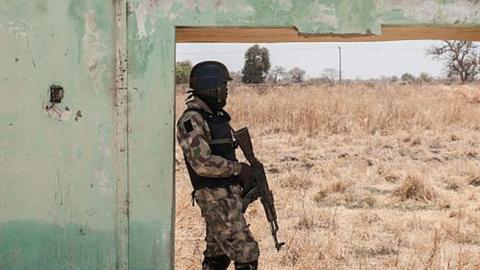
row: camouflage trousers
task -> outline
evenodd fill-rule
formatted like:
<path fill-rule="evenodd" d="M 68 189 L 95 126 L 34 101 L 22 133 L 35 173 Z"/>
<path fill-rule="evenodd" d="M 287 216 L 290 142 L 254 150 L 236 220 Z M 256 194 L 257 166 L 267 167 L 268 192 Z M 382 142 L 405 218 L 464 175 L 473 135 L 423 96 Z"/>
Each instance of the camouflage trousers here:
<path fill-rule="evenodd" d="M 241 201 L 241 189 L 239 185 L 233 185 L 228 188 L 213 188 L 215 189 L 204 188 L 197 190 L 194 194 L 196 202 L 200 206 L 202 215 L 205 219 L 206 223 L 206 248 L 204 252 L 204 257 L 213 257 L 226 255 L 232 260 L 238 263 L 249 263 L 257 260 L 259 255 L 259 250 L 258 245 L 247 225 L 243 214 L 241 211 L 242 206 Z"/>

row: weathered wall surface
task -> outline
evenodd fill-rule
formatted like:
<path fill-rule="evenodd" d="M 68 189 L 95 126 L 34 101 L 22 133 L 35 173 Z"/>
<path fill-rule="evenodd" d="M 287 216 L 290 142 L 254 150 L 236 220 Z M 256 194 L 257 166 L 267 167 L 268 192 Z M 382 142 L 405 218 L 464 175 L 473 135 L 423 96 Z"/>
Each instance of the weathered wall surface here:
<path fill-rule="evenodd" d="M 174 76 L 175 26 L 209 26 L 296 27 L 300 32 L 310 34 L 381 34 L 381 24 L 480 26 L 480 1 L 452 0 L 423 1 L 369 0 L 356 1 L 310 0 L 301 1 L 287 0 L 200 0 L 194 1 L 160 0 L 68 1 L 23 1 L 3 0 L 0 12 L 0 101 L 0 176 L 0 269 L 126 269 L 128 264 L 131 269 L 170 269 L 172 263 L 174 199 L 173 185 L 174 103 Z M 48 89 L 51 83 L 60 83 L 65 89 L 65 96 L 61 103 L 50 108 Z M 129 208 L 123 210 L 128 192 Z M 122 61 L 128 51 L 128 61 Z M 128 101 L 128 106 L 118 100 Z"/>
<path fill-rule="evenodd" d="M 110 3 L 99 1 L 55 1 L 51 0 L 31 1 L 3 1 L 1 1 L 0 17 L 0 133 L 0 269 L 115 269 L 116 259 L 115 222 L 115 180 L 113 142 L 115 135 L 112 127 L 113 47 L 113 11 Z M 61 103 L 49 109 L 49 87 L 53 82 L 64 86 L 65 95 Z"/>
<path fill-rule="evenodd" d="M 145 260 L 152 258 L 161 264 L 156 265 L 157 269 L 168 269 L 172 239 L 172 230 L 171 221 L 174 217 L 173 168 L 174 120 L 174 80 L 175 26 L 191 26 L 296 27 L 300 32 L 308 34 L 323 33 L 348 34 L 381 34 L 381 24 L 426 25 L 450 25 L 454 24 L 468 26 L 480 24 L 480 3 L 476 1 L 420 1 L 416 0 L 402 1 L 374 1 L 370 0 L 356 1 L 306 0 L 302 1 L 286 0 L 272 0 L 264 1 L 244 0 L 220 1 L 216 0 L 184 1 L 130 0 L 129 5 L 128 31 L 130 114 L 131 133 L 129 142 L 130 190 L 130 199 L 131 203 L 130 222 L 134 221 L 148 224 L 148 230 L 140 230 L 130 226 L 130 264 L 137 269 L 146 269 Z"/>

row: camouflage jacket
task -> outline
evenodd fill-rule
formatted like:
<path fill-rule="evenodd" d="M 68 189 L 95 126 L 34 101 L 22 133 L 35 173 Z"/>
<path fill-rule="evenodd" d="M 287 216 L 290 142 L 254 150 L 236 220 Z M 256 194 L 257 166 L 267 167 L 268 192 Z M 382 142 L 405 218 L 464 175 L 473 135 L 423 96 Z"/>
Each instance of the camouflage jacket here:
<path fill-rule="evenodd" d="M 179 119 L 177 123 L 177 140 L 184 154 L 186 161 L 191 165 L 193 169 L 199 176 L 217 178 L 227 177 L 240 174 L 241 169 L 240 162 L 228 160 L 220 156 L 212 154 L 209 144 L 211 140 L 210 130 L 200 113 L 193 111 L 185 111 Z M 201 100 L 195 97 L 186 103 L 188 109 L 192 108 L 199 109 L 209 112 L 212 112 L 208 106 Z M 188 132 L 183 124 L 190 120 L 192 129 Z"/>

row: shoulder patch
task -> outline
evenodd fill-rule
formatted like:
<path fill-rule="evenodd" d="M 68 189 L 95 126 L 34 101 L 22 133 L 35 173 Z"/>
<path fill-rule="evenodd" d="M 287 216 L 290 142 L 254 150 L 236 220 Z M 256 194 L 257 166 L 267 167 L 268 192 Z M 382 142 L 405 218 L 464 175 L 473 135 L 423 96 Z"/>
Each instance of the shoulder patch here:
<path fill-rule="evenodd" d="M 188 133 L 192 131 L 193 131 L 193 126 L 191 122 L 191 120 L 187 120 L 189 121 L 184 122 L 184 124 L 183 124 L 185 129 Z"/>

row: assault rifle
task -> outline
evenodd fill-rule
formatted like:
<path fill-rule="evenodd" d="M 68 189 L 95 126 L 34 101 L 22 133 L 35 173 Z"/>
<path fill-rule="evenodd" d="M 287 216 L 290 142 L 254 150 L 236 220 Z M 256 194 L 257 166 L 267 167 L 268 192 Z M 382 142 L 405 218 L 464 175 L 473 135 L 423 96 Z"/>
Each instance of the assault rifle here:
<path fill-rule="evenodd" d="M 277 233 L 279 229 L 275 207 L 273 194 L 269 188 L 263 164 L 257 160 L 254 154 L 250 135 L 247 128 L 244 128 L 234 132 L 234 136 L 244 155 L 250 164 L 252 169 L 253 179 L 243 187 L 242 201 L 242 212 L 245 212 L 249 204 L 259 198 L 263 206 L 267 219 L 270 224 L 272 234 L 277 252 L 286 243 L 282 242 L 279 242 L 277 238 Z"/>

